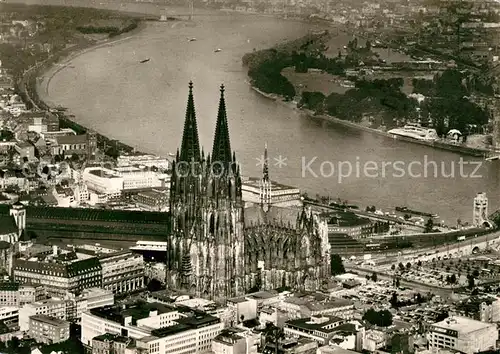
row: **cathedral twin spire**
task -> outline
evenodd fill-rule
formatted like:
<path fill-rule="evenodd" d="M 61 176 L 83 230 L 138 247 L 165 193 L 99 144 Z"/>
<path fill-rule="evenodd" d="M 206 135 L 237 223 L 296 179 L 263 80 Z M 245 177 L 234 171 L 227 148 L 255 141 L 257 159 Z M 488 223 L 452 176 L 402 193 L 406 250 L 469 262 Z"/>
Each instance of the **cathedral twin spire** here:
<path fill-rule="evenodd" d="M 199 161 L 204 157 L 201 156 L 196 117 L 193 93 L 193 83 L 189 82 L 189 92 L 186 113 L 184 128 L 180 153 L 178 157 L 179 161 L 191 162 L 192 160 Z M 225 101 L 224 94 L 224 86 L 221 85 L 217 120 L 215 133 L 211 160 L 212 164 L 219 163 L 226 166 L 232 162 L 236 157 L 232 154 L 231 149 Z"/>
<path fill-rule="evenodd" d="M 212 156 L 212 162 L 219 162 L 225 164 L 231 163 L 232 160 L 228 125 L 226 109 L 224 95 L 224 87 L 225 86 L 221 85 L 220 92 L 221 92 L 220 97 L 216 127 L 213 145 Z"/>
<path fill-rule="evenodd" d="M 197 125 L 193 94 L 193 84 L 191 81 L 189 84 L 189 92 L 186 112 L 184 128 L 179 159 L 180 161 L 191 162 L 192 160 L 196 161 L 200 161 L 200 148 Z"/>

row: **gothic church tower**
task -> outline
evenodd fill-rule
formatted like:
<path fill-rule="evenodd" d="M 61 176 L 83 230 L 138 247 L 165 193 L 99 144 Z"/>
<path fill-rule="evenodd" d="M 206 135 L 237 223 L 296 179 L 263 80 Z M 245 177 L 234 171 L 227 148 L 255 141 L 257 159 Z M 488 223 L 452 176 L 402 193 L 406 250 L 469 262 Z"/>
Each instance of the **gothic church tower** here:
<path fill-rule="evenodd" d="M 193 84 L 190 83 L 182 143 L 172 167 L 170 206 L 172 234 L 169 238 L 169 251 L 167 267 L 167 284 L 173 288 L 181 288 L 188 291 L 194 295 L 217 300 L 225 299 L 242 294 L 245 290 L 244 280 L 243 208 L 240 171 L 234 154 L 231 150 L 223 85 L 221 87 L 218 113 L 212 153 L 205 158 L 204 153 L 200 149 L 193 95 Z"/>

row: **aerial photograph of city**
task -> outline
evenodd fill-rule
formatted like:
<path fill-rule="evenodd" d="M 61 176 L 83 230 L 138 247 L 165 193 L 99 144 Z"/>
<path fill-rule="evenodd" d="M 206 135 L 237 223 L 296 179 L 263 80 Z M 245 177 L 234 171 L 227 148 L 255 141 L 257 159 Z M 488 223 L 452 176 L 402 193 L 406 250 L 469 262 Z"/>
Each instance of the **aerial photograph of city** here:
<path fill-rule="evenodd" d="M 0 354 L 500 354 L 500 0 L 0 0 Z"/>

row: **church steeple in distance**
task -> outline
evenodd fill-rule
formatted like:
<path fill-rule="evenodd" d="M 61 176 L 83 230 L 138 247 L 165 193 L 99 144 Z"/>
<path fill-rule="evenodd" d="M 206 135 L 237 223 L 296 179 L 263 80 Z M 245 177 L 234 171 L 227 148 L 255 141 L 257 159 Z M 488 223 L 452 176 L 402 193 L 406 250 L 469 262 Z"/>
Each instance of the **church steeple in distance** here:
<path fill-rule="evenodd" d="M 229 165 L 232 161 L 232 157 L 229 134 L 225 101 L 224 94 L 224 85 L 221 85 L 220 90 L 220 96 L 217 120 L 212 153 L 212 162 L 218 164 Z"/>
<path fill-rule="evenodd" d="M 196 161 L 200 161 L 200 148 L 196 117 L 193 94 L 193 84 L 190 80 L 189 85 L 189 92 L 186 112 L 184 128 L 181 146 L 180 155 L 180 161 L 191 162 L 192 160 Z"/>
<path fill-rule="evenodd" d="M 268 182 L 269 180 L 269 172 L 268 159 L 267 142 L 265 144 L 264 158 L 263 165 L 263 181 Z"/>

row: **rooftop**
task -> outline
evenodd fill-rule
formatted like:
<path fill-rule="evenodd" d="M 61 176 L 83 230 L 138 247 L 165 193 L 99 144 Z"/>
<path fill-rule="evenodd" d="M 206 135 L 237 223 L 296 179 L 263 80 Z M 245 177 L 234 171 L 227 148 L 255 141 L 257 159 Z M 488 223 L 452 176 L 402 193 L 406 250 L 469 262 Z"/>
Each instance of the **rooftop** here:
<path fill-rule="evenodd" d="M 158 311 L 158 315 L 159 314 L 175 311 L 173 307 L 158 303 L 152 303 L 138 302 L 124 308 L 116 306 L 108 306 L 96 308 L 90 310 L 91 314 L 115 322 L 123 324 L 126 317 L 132 317 L 132 324 L 136 324 L 138 320 L 149 317 L 152 311 Z"/>
<path fill-rule="evenodd" d="M 15 222 L 14 218 L 9 215 L 0 215 L 0 235 L 5 235 L 13 233 L 18 233 L 18 228 Z"/>
<path fill-rule="evenodd" d="M 100 335 L 93 338 L 93 340 L 101 341 L 106 342 L 110 342 L 110 341 L 123 343 L 127 343 L 131 341 L 131 339 L 127 337 L 114 334 L 110 333 L 106 333 L 101 335 Z"/>
<path fill-rule="evenodd" d="M 325 300 L 319 299 L 315 299 L 314 296 L 310 296 L 298 297 L 295 296 L 291 297 L 285 298 L 285 302 L 307 307 L 310 311 L 320 311 L 335 308 L 353 305 L 353 301 L 346 299 L 333 298 L 323 299 Z"/>
<path fill-rule="evenodd" d="M 339 327 L 344 321 L 343 319 L 338 317 L 332 316 L 324 316 L 320 317 L 303 318 L 292 320 L 286 321 L 286 326 L 292 327 L 304 330 L 315 331 L 319 331 L 323 332 L 328 333 L 336 332 L 340 330 L 346 330 L 344 329 L 339 329 Z"/>
<path fill-rule="evenodd" d="M 271 190 L 274 191 L 288 191 L 296 193 L 300 190 L 296 187 L 294 187 L 278 183 L 279 182 L 271 181 Z M 248 186 L 256 188 L 260 188 L 260 186 L 261 178 L 249 177 L 242 179 L 242 186 L 244 189 L 244 186 Z"/>
<path fill-rule="evenodd" d="M 59 145 L 68 144 L 83 144 L 87 142 L 87 135 L 85 134 L 83 135 L 68 135 L 58 136 L 57 135 L 56 140 Z"/>
<path fill-rule="evenodd" d="M 492 326 L 496 326 L 496 324 L 487 323 L 471 319 L 466 317 L 456 316 L 452 316 L 440 322 L 435 323 L 434 326 L 445 329 L 453 330 L 459 333 L 469 333 L 473 332 Z"/>
<path fill-rule="evenodd" d="M 365 218 L 361 218 L 352 212 L 348 212 L 336 211 L 338 212 L 320 214 L 324 217 L 329 221 L 327 221 L 329 225 L 336 226 L 357 226 L 369 224 L 371 221 Z"/>
<path fill-rule="evenodd" d="M 86 259 L 73 261 L 65 264 L 61 263 L 47 262 L 35 260 L 15 259 L 13 269 L 17 270 L 26 269 L 33 273 L 53 272 L 55 276 L 65 277 L 69 278 L 77 276 L 93 270 L 100 270 L 101 266 L 99 261 L 96 257 Z"/>
<path fill-rule="evenodd" d="M 28 222 L 31 219 L 71 220 L 112 223 L 120 222 L 134 224 L 158 224 L 169 225 L 169 214 L 162 212 L 132 211 L 83 208 L 44 207 L 34 207 L 28 206 L 26 209 Z M 0 216 L 9 215 L 10 206 L 0 204 Z"/>
<path fill-rule="evenodd" d="M 19 283 L 13 282 L 0 282 L 0 291 L 17 291 L 19 288 Z"/>
<path fill-rule="evenodd" d="M 31 315 L 33 316 L 29 316 L 30 320 L 33 320 L 45 323 L 50 325 L 57 326 L 62 326 L 67 325 L 69 328 L 69 322 L 56 318 L 51 317 L 46 315 Z"/>
<path fill-rule="evenodd" d="M 227 344 L 232 344 L 236 341 L 243 339 L 244 338 L 240 335 L 239 334 L 244 331 L 242 329 L 230 327 L 223 330 L 214 338 L 214 341 Z"/>

